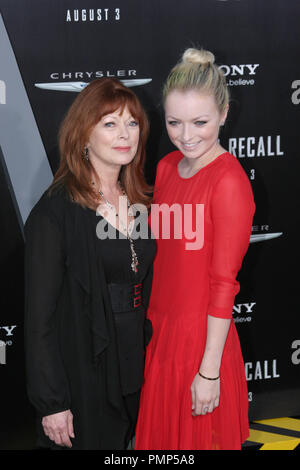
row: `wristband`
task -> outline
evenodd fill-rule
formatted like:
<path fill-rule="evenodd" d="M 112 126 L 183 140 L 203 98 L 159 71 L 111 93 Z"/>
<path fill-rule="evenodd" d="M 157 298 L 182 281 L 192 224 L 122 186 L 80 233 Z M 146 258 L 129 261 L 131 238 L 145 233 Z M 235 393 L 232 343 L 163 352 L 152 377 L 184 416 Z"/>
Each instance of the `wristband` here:
<path fill-rule="evenodd" d="M 210 378 L 205 376 L 200 373 L 200 370 L 198 373 L 200 376 L 201 377 L 207 380 L 213 380 L 211 381 L 218 380 L 220 378 L 220 374 L 218 377 Z"/>

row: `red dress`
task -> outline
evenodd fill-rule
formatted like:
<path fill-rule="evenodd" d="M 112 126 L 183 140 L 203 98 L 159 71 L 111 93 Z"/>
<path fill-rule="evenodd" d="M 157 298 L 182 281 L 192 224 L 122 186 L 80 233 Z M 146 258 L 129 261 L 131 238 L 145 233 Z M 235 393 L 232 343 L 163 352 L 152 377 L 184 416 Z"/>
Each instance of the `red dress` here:
<path fill-rule="evenodd" d="M 230 326 L 222 357 L 220 372 L 220 404 L 213 412 L 198 416 L 192 416 L 191 384 L 199 369 L 206 342 L 207 315 L 222 318 L 232 318 L 232 311 L 235 297 L 239 290 L 239 284 L 236 278 L 249 244 L 253 216 L 255 208 L 251 186 L 247 176 L 237 159 L 226 151 L 187 180 L 179 176 L 177 164 L 184 157 L 178 150 L 163 158 L 158 164 L 154 195 L 154 204 L 173 206 L 174 215 L 180 206 L 188 223 L 192 220 L 189 212 L 182 208 L 198 207 L 198 221 L 194 210 L 193 217 L 193 230 L 199 234 L 193 249 L 187 249 L 186 243 L 191 243 L 191 228 L 184 230 L 184 223 L 180 221 L 179 212 L 171 218 L 170 235 L 167 223 L 160 223 L 158 228 L 154 205 L 151 214 L 151 227 L 157 239 L 157 253 L 154 263 L 154 273 L 151 297 L 148 309 L 148 316 L 153 325 L 153 336 L 147 349 L 144 384 L 142 390 L 136 434 L 135 449 L 164 450 L 184 450 L 239 449 L 248 436 L 248 397 L 243 360 L 239 341 L 233 319 Z M 204 215 L 202 219 L 201 210 L 204 206 Z M 183 237 L 179 235 L 181 225 Z"/>

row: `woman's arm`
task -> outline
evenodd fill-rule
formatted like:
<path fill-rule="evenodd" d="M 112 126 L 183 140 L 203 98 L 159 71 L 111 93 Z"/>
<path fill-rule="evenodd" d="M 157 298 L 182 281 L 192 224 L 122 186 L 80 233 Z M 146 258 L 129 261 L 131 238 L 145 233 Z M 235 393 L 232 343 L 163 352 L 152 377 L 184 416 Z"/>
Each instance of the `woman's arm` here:
<path fill-rule="evenodd" d="M 231 321 L 230 319 L 224 319 L 213 317 L 208 314 L 207 329 L 207 338 L 205 350 L 201 363 L 200 372 L 203 375 L 207 377 L 215 377 L 219 376 L 220 369 L 222 356 L 227 336 Z"/>
<path fill-rule="evenodd" d="M 70 417 L 70 400 L 68 384 L 60 354 L 58 338 L 58 331 L 59 299 L 63 284 L 65 269 L 63 237 L 58 223 L 52 215 L 42 208 L 36 206 L 31 213 L 25 225 L 25 340 L 27 387 L 30 400 L 41 416 L 51 416 L 52 432 L 56 414 L 65 413 Z M 63 429 L 67 430 L 66 422 Z M 69 446 L 69 440 L 65 441 Z"/>
<path fill-rule="evenodd" d="M 209 315 L 207 323 L 207 338 L 205 350 L 201 363 L 200 370 L 202 377 L 198 374 L 195 377 L 191 387 L 192 399 L 192 413 L 194 416 L 214 411 L 212 410 L 219 405 L 220 387 L 220 368 L 223 351 L 231 321 L 230 319 L 224 319 L 213 317 Z M 216 380 L 207 380 L 212 378 Z"/>
<path fill-rule="evenodd" d="M 200 365 L 200 373 L 203 377 L 197 374 L 194 379 L 191 389 L 193 402 L 192 411 L 195 415 L 210 412 L 219 404 L 220 388 L 220 369 L 223 352 L 232 319 L 232 311 L 235 297 L 239 290 L 239 284 L 236 279 L 249 244 L 253 216 L 255 208 L 251 187 L 247 177 L 243 172 L 234 170 L 224 174 L 216 186 L 212 199 L 211 210 L 214 234 L 213 239 L 213 253 L 209 272 L 210 282 L 210 300 L 208 310 L 206 347 Z"/>

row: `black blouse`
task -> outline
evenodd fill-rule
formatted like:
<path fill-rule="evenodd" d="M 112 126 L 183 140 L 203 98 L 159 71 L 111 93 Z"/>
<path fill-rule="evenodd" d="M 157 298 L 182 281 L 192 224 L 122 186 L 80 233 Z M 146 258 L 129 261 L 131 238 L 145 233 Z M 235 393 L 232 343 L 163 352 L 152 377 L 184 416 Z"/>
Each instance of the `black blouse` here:
<path fill-rule="evenodd" d="M 93 211 L 83 208 L 70 200 L 64 189 L 49 196 L 46 191 L 31 212 L 25 224 L 25 335 L 27 381 L 29 398 L 40 417 L 70 409 L 76 417 L 76 424 L 74 448 L 87 449 L 100 449 L 99 437 L 101 433 L 101 407 L 105 406 L 108 414 L 127 426 L 128 417 L 124 400 L 124 373 L 120 375 L 120 369 L 126 370 L 126 361 L 120 366 L 120 351 L 115 319 L 107 286 L 108 280 L 125 280 L 126 273 L 132 277 L 128 269 L 127 258 L 130 254 L 127 240 L 99 240 L 95 235 L 95 226 L 99 219 Z M 151 239 L 138 241 L 136 245 L 141 269 L 138 274 L 143 276 L 143 305 L 145 313 L 150 296 L 152 280 L 152 261 L 155 250 L 155 240 Z M 125 384 L 132 392 L 141 386 L 142 379 Z M 40 444 L 49 440 L 40 428 Z M 105 403 L 100 403 L 99 397 L 104 389 L 106 396 Z M 135 358 L 144 354 L 140 347 L 135 350 Z M 143 323 L 147 324 L 144 314 Z"/>
<path fill-rule="evenodd" d="M 139 234 L 139 229 L 135 223 L 133 233 L 134 233 L 133 244 L 139 263 L 137 273 L 132 270 L 131 265 L 132 260 L 129 240 L 124 234 L 109 224 L 102 216 L 97 216 L 96 225 L 99 221 L 104 221 L 108 227 L 107 238 L 101 240 L 97 237 L 97 251 L 103 265 L 107 283 L 141 283 L 146 276 L 149 269 L 152 264 L 156 249 L 156 244 L 153 238 L 151 238 L 151 232 L 148 226 L 147 234 L 147 238 L 143 238 L 143 233 Z M 109 234 L 113 235 L 110 238 Z"/>
<path fill-rule="evenodd" d="M 147 224 L 147 232 L 143 232 L 142 228 L 137 225 L 137 219 L 135 220 L 132 233 L 134 249 L 138 260 L 137 272 L 133 271 L 131 267 L 132 259 L 129 239 L 125 235 L 114 227 L 101 216 L 97 216 L 97 223 L 101 222 L 106 228 L 107 238 L 101 239 L 96 236 L 96 249 L 99 263 L 103 268 L 108 287 L 112 284 L 121 286 L 143 284 L 151 267 L 156 251 L 156 245 L 148 226 L 147 213 L 143 216 L 139 215 L 140 223 Z M 149 322 L 145 319 L 146 313 L 144 302 L 140 307 L 114 312 L 114 318 L 119 358 L 122 393 L 126 395 L 136 390 L 143 379 L 144 367 L 144 354 L 141 354 L 145 345 L 149 342 L 152 332 Z M 92 212 L 92 228 L 95 224 L 95 214 Z M 115 291 L 114 295 L 119 295 Z"/>

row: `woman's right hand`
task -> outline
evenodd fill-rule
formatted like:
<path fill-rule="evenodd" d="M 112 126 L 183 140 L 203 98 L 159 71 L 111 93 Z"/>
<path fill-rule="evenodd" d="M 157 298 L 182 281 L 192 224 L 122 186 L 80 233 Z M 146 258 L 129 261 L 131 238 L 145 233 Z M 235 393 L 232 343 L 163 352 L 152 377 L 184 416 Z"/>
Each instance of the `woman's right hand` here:
<path fill-rule="evenodd" d="M 192 403 L 192 416 L 205 415 L 208 413 L 212 413 L 215 408 L 219 406 L 220 392 L 220 379 L 210 381 L 202 377 L 198 374 L 196 374 L 191 387 Z"/>
<path fill-rule="evenodd" d="M 42 425 L 45 433 L 48 437 L 58 445 L 67 447 L 71 448 L 72 444 L 70 438 L 74 438 L 73 420 L 73 416 L 70 410 L 68 410 L 61 412 L 57 413 L 43 417 L 42 421 Z"/>

